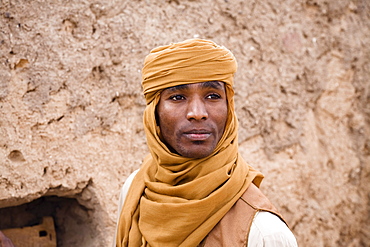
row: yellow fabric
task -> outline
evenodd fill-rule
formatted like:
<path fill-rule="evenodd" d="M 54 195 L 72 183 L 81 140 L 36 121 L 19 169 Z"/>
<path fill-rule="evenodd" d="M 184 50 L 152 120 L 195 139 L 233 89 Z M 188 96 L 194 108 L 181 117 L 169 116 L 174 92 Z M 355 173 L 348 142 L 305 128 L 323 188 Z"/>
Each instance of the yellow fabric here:
<path fill-rule="evenodd" d="M 117 236 L 117 246 L 153 246 L 197 246 L 234 204 L 253 181 L 258 187 L 262 179 L 262 174 L 247 165 L 238 152 L 237 130 L 238 124 L 234 109 L 233 75 L 236 70 L 236 60 L 230 51 L 210 41 L 194 39 L 154 49 L 146 58 L 143 71 L 143 89 L 147 102 L 147 106 L 144 113 L 144 125 L 150 154 L 146 157 L 140 170 L 134 178 L 125 201 L 119 221 Z M 155 109 L 160 97 L 160 92 L 164 89 L 176 85 L 215 80 L 225 82 L 228 104 L 228 118 L 223 136 L 212 154 L 208 157 L 201 159 L 192 159 L 183 157 L 171 152 L 161 140 L 159 128 L 156 124 Z"/>

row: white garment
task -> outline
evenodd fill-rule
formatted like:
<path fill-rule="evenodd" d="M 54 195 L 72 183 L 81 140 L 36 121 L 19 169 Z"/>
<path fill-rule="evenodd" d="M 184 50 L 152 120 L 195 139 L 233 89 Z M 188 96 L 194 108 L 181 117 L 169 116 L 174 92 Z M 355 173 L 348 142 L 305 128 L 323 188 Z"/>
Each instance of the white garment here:
<path fill-rule="evenodd" d="M 263 211 L 261 211 L 256 214 L 252 223 L 248 239 L 248 247 L 297 247 L 298 245 L 295 238 L 293 234 L 283 221 L 281 221 L 279 217 L 271 213 Z M 139 170 L 136 170 L 129 176 L 124 184 L 121 189 L 119 203 L 118 208 L 118 220 L 120 215 L 126 196 L 133 179 Z M 116 235 L 118 227 L 118 221 L 117 219 L 117 224 L 116 231 L 113 243 L 113 247 L 116 247 Z"/>

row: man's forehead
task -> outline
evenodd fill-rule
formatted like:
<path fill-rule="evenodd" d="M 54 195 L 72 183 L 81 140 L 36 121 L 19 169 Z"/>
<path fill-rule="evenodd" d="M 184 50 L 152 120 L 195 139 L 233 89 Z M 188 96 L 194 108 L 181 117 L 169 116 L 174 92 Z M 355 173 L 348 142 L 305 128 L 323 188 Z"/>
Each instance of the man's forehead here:
<path fill-rule="evenodd" d="M 207 82 L 203 82 L 188 84 L 184 84 L 167 88 L 164 90 L 169 91 L 174 91 L 181 90 L 189 88 L 190 85 L 195 84 L 199 84 L 201 88 L 212 88 L 222 90 L 224 89 L 224 82 L 220 81 L 205 81 Z"/>

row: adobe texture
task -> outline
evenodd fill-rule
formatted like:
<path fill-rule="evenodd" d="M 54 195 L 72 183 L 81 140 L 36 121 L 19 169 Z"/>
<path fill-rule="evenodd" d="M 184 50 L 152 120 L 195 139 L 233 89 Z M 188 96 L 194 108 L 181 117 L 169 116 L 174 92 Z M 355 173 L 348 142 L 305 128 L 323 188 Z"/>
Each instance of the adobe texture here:
<path fill-rule="evenodd" d="M 229 48 L 236 56 L 239 66 L 236 78 L 236 105 L 240 123 L 240 150 L 246 160 L 267 175 L 261 188 L 287 219 L 301 246 L 369 246 L 370 144 L 370 3 L 365 0 L 314 0 L 260 1 L 224 0 L 102 1 L 40 1 L 0 0 L 0 208 L 16 206 L 47 196 L 76 197 L 84 212 L 73 212 L 79 215 L 86 214 L 92 223 L 88 231 L 76 225 L 76 234 L 61 242 L 65 246 L 108 246 L 111 242 L 115 225 L 119 189 L 129 174 L 139 166 L 147 152 L 142 123 L 142 113 L 145 106 L 140 84 L 140 71 L 144 57 L 154 47 L 194 37 L 210 39 Z"/>

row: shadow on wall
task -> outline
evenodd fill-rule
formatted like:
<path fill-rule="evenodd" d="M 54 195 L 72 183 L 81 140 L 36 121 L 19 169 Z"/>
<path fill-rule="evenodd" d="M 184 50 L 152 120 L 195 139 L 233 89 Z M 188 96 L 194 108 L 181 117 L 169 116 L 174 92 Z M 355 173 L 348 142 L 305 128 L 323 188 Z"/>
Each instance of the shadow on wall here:
<path fill-rule="evenodd" d="M 57 246 L 59 247 L 76 246 L 83 246 L 83 243 L 92 241 L 94 234 L 94 223 L 90 216 L 90 211 L 78 203 L 76 199 L 72 198 L 59 197 L 55 196 L 47 196 L 23 205 L 5 208 L 0 208 L 0 229 L 12 229 L 16 228 L 29 229 L 35 229 L 46 222 L 54 221 Z M 54 235 L 52 231 L 48 232 L 48 230 L 40 230 L 38 233 L 41 240 L 46 237 L 50 238 Z M 29 244 L 24 246 L 34 246 Z"/>

